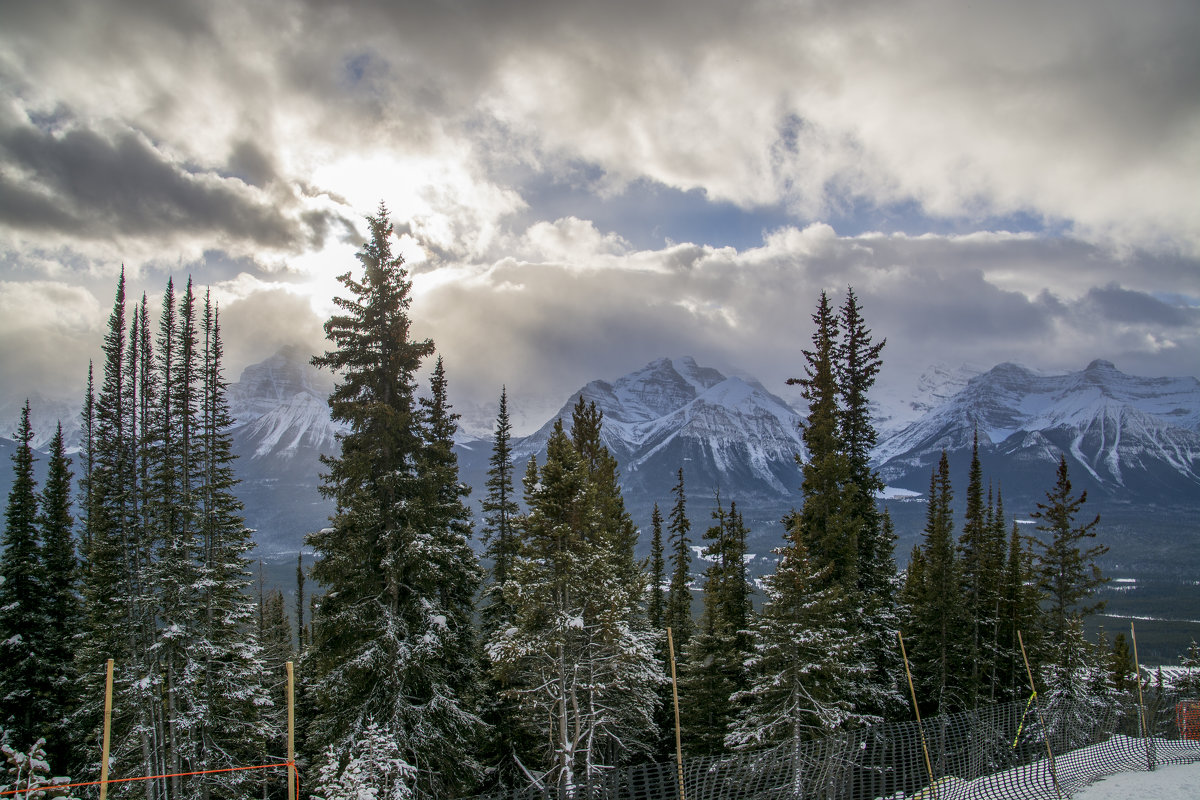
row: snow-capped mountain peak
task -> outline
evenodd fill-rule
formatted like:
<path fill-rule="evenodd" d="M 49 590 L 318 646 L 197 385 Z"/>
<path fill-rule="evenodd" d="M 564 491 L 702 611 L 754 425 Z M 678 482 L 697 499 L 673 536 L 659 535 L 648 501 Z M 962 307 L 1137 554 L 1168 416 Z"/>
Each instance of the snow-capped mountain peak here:
<path fill-rule="evenodd" d="M 927 469 L 943 448 L 950 452 L 969 450 L 974 432 L 979 432 L 981 450 L 1014 463 L 1054 462 L 1064 453 L 1072 464 L 1071 472 L 1089 477 L 1095 487 L 1110 492 L 1156 496 L 1200 488 L 1200 382 L 1193 378 L 1148 378 L 1124 374 L 1111 361 L 1095 360 L 1082 371 L 1058 375 L 1040 374 L 1016 364 L 1003 363 L 969 380 L 966 386 L 928 414 L 881 442 L 874 456 L 886 481 L 901 481 L 916 468 L 927 479 Z"/>

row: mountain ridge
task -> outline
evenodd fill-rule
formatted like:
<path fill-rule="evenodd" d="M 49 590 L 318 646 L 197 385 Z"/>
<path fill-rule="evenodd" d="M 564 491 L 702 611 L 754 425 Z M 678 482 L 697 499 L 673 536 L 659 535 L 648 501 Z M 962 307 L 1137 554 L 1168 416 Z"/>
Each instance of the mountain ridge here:
<path fill-rule="evenodd" d="M 978 430 L 985 471 L 1012 499 L 1038 500 L 1060 455 L 1067 455 L 1073 480 L 1098 498 L 1134 506 L 1150 502 L 1194 506 L 1200 496 L 1200 381 L 1193 377 L 1149 378 L 1124 374 L 1110 361 L 1097 359 L 1078 371 L 1050 375 L 1007 361 L 988 369 L 934 367 L 922 377 L 911 408 L 922 411 L 913 421 L 882 432 L 873 461 L 894 496 L 919 499 L 927 489 L 930 470 L 945 447 L 956 465 L 969 455 L 973 433 Z M 529 456 L 541 456 L 556 418 L 569 425 L 571 410 L 581 396 L 604 412 L 603 440 L 618 460 L 627 504 L 637 523 L 646 524 L 652 504 L 669 502 L 679 466 L 684 466 L 691 508 L 708 508 L 716 495 L 735 501 L 767 537 L 779 535 L 778 519 L 800 500 L 801 412 L 748 376 L 728 376 L 687 356 L 657 359 L 617 379 L 590 381 L 570 396 L 553 416 L 529 435 L 512 439 L 518 477 Z M 330 419 L 326 400 L 334 377 L 312 367 L 300 349 L 292 347 L 247 368 L 229 388 L 233 440 L 247 522 L 257 529 L 260 546 L 294 552 L 305 533 L 325 525 L 333 506 L 319 494 L 320 454 L 335 451 L 341 426 Z M 455 441 L 464 482 L 475 487 L 473 502 L 481 500 L 492 442 L 460 432 Z"/>

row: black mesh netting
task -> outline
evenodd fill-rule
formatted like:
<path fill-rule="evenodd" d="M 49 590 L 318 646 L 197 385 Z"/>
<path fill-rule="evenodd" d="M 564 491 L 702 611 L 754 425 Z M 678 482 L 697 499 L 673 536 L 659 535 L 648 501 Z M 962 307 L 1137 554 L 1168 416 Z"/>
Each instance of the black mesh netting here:
<path fill-rule="evenodd" d="M 848 800 L 899 799 L 944 800 L 1064 798 L 1100 777 L 1120 772 L 1153 769 L 1160 765 L 1200 761 L 1200 701 L 1168 692 L 1153 692 L 1146 696 L 1143 715 L 1136 701 L 1064 700 L 1037 703 L 1013 702 L 924 720 L 923 731 L 934 778 L 931 782 L 922 745 L 921 731 L 916 722 L 889 723 L 767 750 L 715 758 L 684 758 L 684 792 L 686 800 L 793 799 Z M 601 769 L 569 791 L 551 785 L 488 795 L 479 800 L 560 800 L 565 796 L 592 800 L 671 800 L 680 796 L 675 762 Z"/>

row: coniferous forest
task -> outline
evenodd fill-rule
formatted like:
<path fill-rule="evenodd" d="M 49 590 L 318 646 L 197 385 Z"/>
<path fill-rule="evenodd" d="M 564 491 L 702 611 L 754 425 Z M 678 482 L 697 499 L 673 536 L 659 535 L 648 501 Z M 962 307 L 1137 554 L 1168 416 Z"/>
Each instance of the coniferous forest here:
<path fill-rule="evenodd" d="M 108 796 L 155 799 L 287 797 L 285 663 L 296 667 L 296 762 L 303 798 L 450 798 L 533 783 L 567 792 L 608 767 L 674 757 L 673 671 L 679 700 L 679 739 L 685 756 L 747 751 L 913 716 L 952 712 L 1030 696 L 1029 672 L 1045 701 L 1113 698 L 1135 687 L 1127 642 L 1087 641 L 1082 618 L 1095 609 L 1099 526 L 1061 461 L 1032 515 L 1036 536 L 1023 534 L 975 455 L 967 476 L 951 476 L 946 456 L 932 473 L 923 534 L 902 574 L 894 559 L 895 532 L 868 457 L 876 441 L 867 399 L 885 354 L 851 288 L 839 308 L 823 292 L 816 300 L 811 341 L 797 344 L 796 378 L 804 396 L 802 478 L 773 573 L 756 586 L 746 573 L 747 531 L 738 497 L 688 497 L 685 466 L 641 533 L 622 499 L 619 463 L 602 443 L 603 414 L 582 399 L 552 433 L 542 462 L 513 463 L 507 394 L 502 390 L 481 520 L 471 518 L 453 447 L 457 417 L 447 399 L 453 364 L 443 364 L 434 342 L 410 334 L 410 277 L 391 244 L 392 223 L 381 205 L 325 328 L 328 345 L 312 362 L 336 376 L 330 414 L 345 427 L 340 452 L 324 456 L 323 488 L 337 512 L 307 543 L 316 556 L 310 573 L 297 567 L 298 603 L 289 618 L 282 593 L 256 586 L 251 537 L 237 502 L 219 310 L 208 293 L 168 283 L 160 300 L 126 297 L 123 275 L 81 409 L 83 447 L 69 456 L 58 430 L 43 486 L 36 485 L 28 403 L 19 429 L 0 557 L 0 787 L 98 780 L 107 661 L 115 663 L 109 779 L 156 778 L 112 784 Z M 965 515 L 952 512 L 956 478 L 965 478 Z M 52 789 L 46 796 L 96 797 L 94 787 Z M 703 531 L 691 528 L 689 505 L 710 519 Z M 650 558 L 634 556 L 640 534 L 650 540 Z M 902 634 L 913 679 L 911 694 L 899 645 Z"/>

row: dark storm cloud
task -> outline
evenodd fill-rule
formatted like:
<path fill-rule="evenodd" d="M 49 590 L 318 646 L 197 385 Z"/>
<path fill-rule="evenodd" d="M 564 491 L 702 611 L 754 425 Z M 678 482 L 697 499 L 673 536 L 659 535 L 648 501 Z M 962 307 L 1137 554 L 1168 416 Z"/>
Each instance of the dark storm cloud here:
<path fill-rule="evenodd" d="M 1101 288 L 1092 288 L 1081 303 L 1088 312 L 1096 313 L 1109 320 L 1125 323 L 1140 323 L 1176 327 L 1196 324 L 1200 310 L 1170 305 L 1146 293 L 1122 288 L 1114 283 Z"/>
<path fill-rule="evenodd" d="M 30 126 L 14 125 L 0 130 L 0 157 L 22 173 L 24 186 L 14 186 L 11 180 L 0 186 L 0 208 L 7 212 L 0 222 L 24 228 L 49 229 L 84 237 L 139 236 L 185 232 L 206 232 L 246 240 L 269 248 L 286 249 L 295 246 L 304 236 L 300 227 L 246 187 L 204 171 L 193 171 L 170 160 L 141 136 L 127 130 L 109 138 L 87 129 L 72 129 L 59 136 Z M 13 208 L 23 201 L 27 207 L 23 214 Z"/>
<path fill-rule="evenodd" d="M 278 175 L 271 156 L 255 142 L 245 139 L 234 143 L 228 162 L 228 169 L 232 176 L 240 179 L 248 184 L 259 188 L 263 188 L 277 179 Z"/>
<path fill-rule="evenodd" d="M 743 369 L 776 391 L 802 368 L 801 350 L 810 345 L 812 309 L 822 289 L 839 305 L 848 286 L 853 286 L 876 337 L 887 340 L 881 396 L 904 397 L 907 384 L 934 363 L 991 365 L 1012 360 L 1039 369 L 1079 369 L 1096 357 L 1111 357 L 1135 369 L 1187 375 L 1200 360 L 1200 319 L 1179 326 L 1177 317 L 1153 318 L 1154 307 L 1142 305 L 1136 327 L 1106 324 L 1086 292 L 1081 298 L 1053 282 L 1056 273 L 1086 257 L 1094 273 L 1114 276 L 1131 267 L 1124 259 L 1102 256 L 1084 244 L 1009 235 L 963 237 L 839 236 L 824 226 L 776 231 L 760 248 L 739 251 L 691 244 L 613 254 L 612 243 L 576 219 L 556 223 L 557 239 L 543 229 L 530 237 L 555 251 L 564 262 L 503 259 L 479 276 L 446 282 L 421 295 L 414 307 L 414 322 L 437 341 L 455 375 L 456 390 L 473 399 L 490 397 L 504 383 L 512 394 L 566 394 L 589 379 L 616 377 L 662 355 L 690 354 L 716 366 Z M 1172 258 L 1158 275 L 1153 257 L 1143 255 L 1132 264 L 1156 281 L 1171 273 Z M 1094 295 L 1131 306 L 1150 298 L 1113 297 L 1104 290 Z M 1026 287 L 1022 292 L 996 284 L 997 275 Z M 533 259 L 535 245 L 526 241 L 524 252 Z M 1005 241 L 1015 245 L 1006 260 Z"/>

